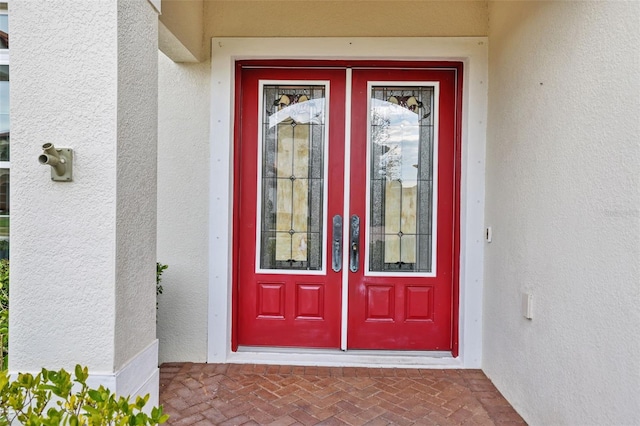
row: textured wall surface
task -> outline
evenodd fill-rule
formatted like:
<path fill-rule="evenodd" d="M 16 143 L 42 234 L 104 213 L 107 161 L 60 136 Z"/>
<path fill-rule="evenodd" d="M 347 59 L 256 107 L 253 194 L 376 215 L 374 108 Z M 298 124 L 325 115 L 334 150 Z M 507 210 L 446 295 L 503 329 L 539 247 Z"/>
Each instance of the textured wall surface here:
<path fill-rule="evenodd" d="M 205 1 L 205 41 L 209 40 L 213 37 L 370 37 L 479 36 L 487 36 L 487 1 Z"/>
<path fill-rule="evenodd" d="M 44 1 L 11 2 L 12 131 L 13 135 L 12 156 L 11 316 L 10 367 L 12 371 L 37 371 L 42 367 L 71 369 L 77 362 L 87 366 L 95 376 L 113 383 L 115 373 L 145 348 L 152 363 L 141 380 L 147 381 L 154 368 L 155 314 L 154 284 L 155 280 L 156 217 L 157 47 L 157 15 L 147 0 L 130 0 L 91 2 L 68 0 L 52 3 Z M 69 183 L 51 182 L 49 167 L 37 163 L 44 142 L 74 149 L 74 181 Z M 138 386 L 136 371 L 126 375 L 133 390 Z"/>
<path fill-rule="evenodd" d="M 485 371 L 529 424 L 623 425 L 640 423 L 640 340 L 638 333 L 640 326 L 640 171 L 640 55 L 640 2 L 496 2 L 490 4 L 490 62 L 489 125 L 487 149 L 486 224 L 493 226 L 493 241 L 486 248 L 483 366 Z M 521 292 L 533 293 L 533 321 L 524 320 L 521 308 Z"/>
<path fill-rule="evenodd" d="M 77 0 L 58 1 L 54 8 L 44 0 L 11 3 L 11 110 L 12 120 L 11 251 L 10 370 L 38 370 L 42 368 L 73 367 L 76 361 L 88 365 L 92 372 L 113 371 L 116 192 L 116 123 L 114 119 L 117 106 L 117 23 L 115 2 L 87 3 Z M 49 167 L 38 164 L 42 144 L 47 142 L 75 149 L 74 181 L 70 183 L 51 182 Z"/>
<path fill-rule="evenodd" d="M 179 361 L 205 362 L 207 354 L 207 311 L 209 268 L 208 242 L 209 238 L 208 217 L 209 207 L 209 172 L 210 62 L 194 64 L 175 64 L 161 52 L 158 56 L 159 66 L 159 88 L 158 193 L 158 261 L 169 265 L 163 276 L 164 295 L 159 296 L 158 324 L 158 337 L 160 341 L 160 362 Z"/>
<path fill-rule="evenodd" d="M 196 59 L 200 60 L 204 57 L 208 57 L 209 53 L 204 51 L 203 46 L 204 8 L 203 0 L 162 0 L 162 13 L 159 17 L 160 21 L 183 45 Z M 209 42 L 205 45 L 209 46 Z"/>
<path fill-rule="evenodd" d="M 158 34 L 157 28 L 158 16 L 154 8 L 145 0 L 118 0 L 118 75 L 117 134 L 116 239 L 116 318 L 115 341 L 116 350 L 114 364 L 117 370 L 156 339 L 155 308 L 156 217 L 157 134 L 158 88 L 157 46 Z"/>

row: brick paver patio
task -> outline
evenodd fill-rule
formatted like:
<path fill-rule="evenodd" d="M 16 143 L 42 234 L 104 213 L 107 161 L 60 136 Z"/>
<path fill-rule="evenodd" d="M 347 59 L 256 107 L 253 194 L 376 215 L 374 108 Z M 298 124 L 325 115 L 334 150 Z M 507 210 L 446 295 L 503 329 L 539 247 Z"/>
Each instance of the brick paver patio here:
<path fill-rule="evenodd" d="M 455 370 L 307 367 L 256 365 L 169 363 L 160 367 L 160 400 L 170 417 L 168 424 L 176 425 L 459 425 L 526 424 L 480 370 Z"/>

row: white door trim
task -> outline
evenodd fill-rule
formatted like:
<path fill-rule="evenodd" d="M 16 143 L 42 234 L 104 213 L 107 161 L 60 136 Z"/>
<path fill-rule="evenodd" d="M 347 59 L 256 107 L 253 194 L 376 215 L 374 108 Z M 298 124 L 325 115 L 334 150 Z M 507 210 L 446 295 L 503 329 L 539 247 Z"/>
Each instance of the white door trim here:
<path fill-rule="evenodd" d="M 208 362 L 264 362 L 289 364 L 298 363 L 321 365 L 382 365 L 395 366 L 480 368 L 482 352 L 482 299 L 484 242 L 482 237 L 484 221 L 485 161 L 487 102 L 488 50 L 486 37 L 456 37 L 452 38 L 216 38 L 212 40 L 210 153 L 210 207 L 208 345 Z M 231 352 L 232 294 L 233 157 L 233 133 L 235 61 L 243 59 L 326 59 L 452 61 L 464 62 L 462 121 L 462 162 L 460 189 L 460 263 L 459 356 L 455 359 L 430 356 L 414 356 L 305 353 L 303 358 L 296 352 L 269 354 L 256 352 L 252 355 Z"/>
<path fill-rule="evenodd" d="M 351 167 L 351 138 L 352 74 L 352 69 L 348 67 L 345 71 L 345 115 L 344 119 L 345 123 L 344 138 L 344 165 L 343 204 L 343 231 L 342 242 L 349 242 L 350 227 L 349 225 L 350 203 L 350 195 L 346 188 L 350 188 Z M 349 250 L 343 250 L 342 269 L 342 282 L 341 331 L 341 343 L 340 348 L 343 352 L 347 350 L 348 326 L 348 309 L 349 293 L 348 289 L 349 279 L 349 273 L 347 272 L 349 267 Z M 348 244 L 343 244 L 343 247 L 348 246 Z"/>

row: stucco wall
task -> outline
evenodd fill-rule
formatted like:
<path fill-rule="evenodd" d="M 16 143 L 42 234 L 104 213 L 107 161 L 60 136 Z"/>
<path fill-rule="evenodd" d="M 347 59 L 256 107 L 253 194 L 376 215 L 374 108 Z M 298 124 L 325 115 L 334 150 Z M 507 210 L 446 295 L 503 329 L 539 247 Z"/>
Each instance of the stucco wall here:
<path fill-rule="evenodd" d="M 68 0 L 56 1 L 11 2 L 11 38 L 12 191 L 10 371 L 39 371 L 41 367 L 74 369 L 76 362 L 87 366 L 98 383 L 135 392 L 145 386 L 157 396 L 151 384 L 158 381 L 155 354 L 155 200 L 157 85 L 157 14 L 146 0 L 118 0 L 95 2 Z M 74 149 L 73 182 L 51 182 L 50 167 L 37 163 L 44 142 Z M 120 369 L 144 350 L 147 356 L 125 375 Z M 126 376 L 127 384 L 118 379 Z"/>
<path fill-rule="evenodd" d="M 205 1 L 205 40 L 209 40 L 213 37 L 367 37 L 372 36 L 387 37 L 450 36 L 486 36 L 488 26 L 486 1 Z"/>
<path fill-rule="evenodd" d="M 483 369 L 529 424 L 623 425 L 640 423 L 639 397 L 640 393 L 640 310 L 637 305 L 640 300 L 640 144 L 640 32 L 640 2 L 496 2 L 490 4 L 490 63 L 489 124 L 487 152 L 486 224 L 493 226 L 493 241 L 486 246 Z M 521 313 L 521 295 L 524 291 L 533 294 L 533 320 L 526 320 Z"/>
<path fill-rule="evenodd" d="M 160 22 L 172 35 L 164 34 L 159 41 L 161 50 L 171 53 L 179 53 L 180 51 L 171 40 L 178 40 L 182 47 L 188 51 L 181 54 L 185 58 L 191 57 L 191 61 L 198 61 L 209 55 L 203 48 L 204 0 L 162 0 L 162 13 L 159 17 Z"/>
<path fill-rule="evenodd" d="M 115 344 L 116 348 L 114 364 L 117 370 L 156 339 L 155 322 L 156 205 L 158 80 L 157 55 L 158 26 L 156 10 L 145 0 L 118 0 L 118 62 L 117 85 L 118 90 L 117 117 L 118 129 L 117 133 L 116 238 L 116 313 Z"/>
<path fill-rule="evenodd" d="M 163 276 L 164 293 L 159 298 L 157 331 L 160 342 L 159 362 L 180 361 L 206 362 L 207 334 L 207 311 L 209 268 L 208 236 L 209 188 L 209 165 L 210 63 L 176 64 L 159 52 L 159 96 L 158 189 L 158 261 L 169 265 Z"/>
<path fill-rule="evenodd" d="M 10 370 L 38 371 L 42 368 L 72 368 L 76 362 L 83 362 L 93 372 L 112 372 L 114 355 L 115 254 L 116 124 L 114 118 L 117 106 L 117 33 L 116 4 L 111 2 L 87 3 L 75 0 L 56 1 L 56 7 L 47 7 L 44 0 L 11 3 L 11 167 L 11 251 Z M 49 167 L 38 164 L 42 144 L 47 142 L 75 149 L 74 181 L 70 183 L 51 182 Z M 90 64 L 79 72 L 78 63 Z"/>

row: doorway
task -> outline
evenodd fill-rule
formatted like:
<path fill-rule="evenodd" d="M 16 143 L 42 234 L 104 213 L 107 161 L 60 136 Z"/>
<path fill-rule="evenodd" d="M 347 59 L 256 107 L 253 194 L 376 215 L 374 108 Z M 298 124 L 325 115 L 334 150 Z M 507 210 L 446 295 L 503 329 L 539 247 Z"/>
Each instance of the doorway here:
<path fill-rule="evenodd" d="M 267 64 L 249 62 L 237 64 L 236 148 L 235 152 L 234 349 L 240 346 L 429 351 L 454 351 L 456 346 L 459 167 L 460 64 L 346 64 Z"/>

